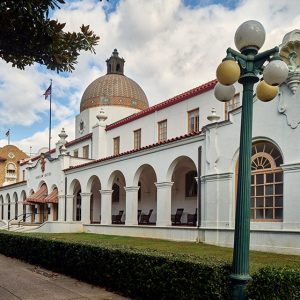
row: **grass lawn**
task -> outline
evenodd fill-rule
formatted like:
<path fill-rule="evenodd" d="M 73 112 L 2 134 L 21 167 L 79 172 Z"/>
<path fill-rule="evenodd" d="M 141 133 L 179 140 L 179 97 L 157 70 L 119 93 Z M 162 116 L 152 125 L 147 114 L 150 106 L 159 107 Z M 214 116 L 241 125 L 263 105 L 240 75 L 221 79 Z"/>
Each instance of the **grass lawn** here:
<path fill-rule="evenodd" d="M 96 245 L 106 244 L 139 249 L 149 249 L 167 253 L 186 254 L 198 257 L 215 257 L 222 260 L 231 261 L 232 257 L 232 249 L 228 248 L 209 245 L 201 243 L 183 242 L 168 241 L 164 240 L 144 238 L 117 236 L 103 235 L 87 233 L 62 233 L 58 234 L 48 233 L 25 233 L 37 237 L 74 242 L 78 242 Z M 250 256 L 250 268 L 252 273 L 259 268 L 267 265 L 281 267 L 288 266 L 300 270 L 300 256 L 269 253 L 263 252 L 251 251 Z"/>

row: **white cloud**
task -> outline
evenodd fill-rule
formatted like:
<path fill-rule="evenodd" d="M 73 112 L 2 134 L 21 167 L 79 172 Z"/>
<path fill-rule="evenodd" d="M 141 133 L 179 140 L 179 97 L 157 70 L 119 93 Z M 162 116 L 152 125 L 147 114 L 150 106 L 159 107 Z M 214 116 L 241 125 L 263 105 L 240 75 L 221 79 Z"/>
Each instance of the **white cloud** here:
<path fill-rule="evenodd" d="M 54 73 L 42 72 L 35 67 L 28 68 L 25 72 L 14 69 L 0 61 L 1 82 L 0 87 L 0 125 L 19 124 L 30 125 L 38 121 L 41 117 L 41 113 L 47 114 L 48 110 L 48 105 L 45 101 L 41 101 L 41 94 L 52 76 L 56 96 L 64 99 L 62 105 L 56 102 L 54 106 L 54 113 L 59 131 L 67 121 L 69 132 L 74 131 L 73 123 L 66 118 L 79 112 L 79 105 L 82 93 L 89 83 L 106 72 L 105 60 L 109 57 L 114 48 L 118 49 L 120 55 L 126 59 L 125 74 L 139 83 L 144 90 L 151 105 L 159 102 L 215 78 L 215 69 L 225 55 L 227 46 L 234 47 L 233 39 L 236 28 L 244 21 L 250 19 L 257 19 L 266 27 L 267 37 L 264 49 L 280 44 L 285 33 L 296 28 L 300 29 L 300 8 L 298 0 L 242 0 L 236 9 L 230 10 L 220 5 L 213 5 L 191 9 L 183 6 L 182 1 L 178 0 L 167 1 L 161 0 L 121 0 L 116 9 L 107 19 L 103 10 L 103 5 L 111 5 L 103 1 L 84 0 L 63 5 L 61 10 L 56 11 L 54 17 L 67 24 L 66 29 L 71 31 L 76 30 L 83 24 L 90 24 L 91 28 L 101 37 L 99 45 L 95 48 L 98 54 L 82 53 L 75 71 L 67 77 L 61 77 Z M 37 133 L 31 137 L 17 142 L 24 149 L 35 143 L 36 138 L 42 146 L 47 145 L 46 131 Z"/>
<path fill-rule="evenodd" d="M 12 140 L 11 143 L 15 145 L 21 149 L 29 155 L 30 151 L 33 155 L 37 153 L 41 148 L 48 147 L 49 141 L 49 132 L 47 127 L 45 130 L 37 132 L 33 135 L 17 141 Z M 51 148 L 55 148 L 55 144 L 59 139 L 58 135 L 63 127 L 68 135 L 67 141 L 73 140 L 75 135 L 74 121 L 73 119 L 69 119 L 61 122 L 59 125 L 52 128 L 51 133 L 52 138 L 51 141 Z M 7 144 L 7 139 L 0 139 L 0 146 L 2 147 Z"/>

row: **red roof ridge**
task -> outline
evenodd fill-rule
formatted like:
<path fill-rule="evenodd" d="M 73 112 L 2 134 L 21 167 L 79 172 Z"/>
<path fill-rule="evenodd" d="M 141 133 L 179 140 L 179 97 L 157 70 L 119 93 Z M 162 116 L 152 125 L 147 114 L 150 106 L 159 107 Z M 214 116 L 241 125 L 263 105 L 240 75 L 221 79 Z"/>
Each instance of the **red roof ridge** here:
<path fill-rule="evenodd" d="M 149 145 L 144 146 L 138 149 L 129 150 L 121 153 L 117 155 L 114 155 L 99 159 L 95 160 L 82 164 L 70 167 L 64 170 L 65 171 L 71 170 L 83 167 L 94 164 L 99 162 L 106 161 L 112 159 L 141 151 L 147 149 L 153 148 L 161 145 L 170 143 L 190 137 L 198 135 L 202 132 L 200 131 L 198 132 L 193 132 L 169 139 L 165 141 L 159 142 Z"/>
<path fill-rule="evenodd" d="M 66 143 L 66 147 L 79 143 L 88 139 L 92 137 L 92 133 L 90 133 L 83 136 Z M 38 155 L 36 156 L 31 158 L 19 164 L 22 165 L 20 166 L 27 164 L 29 160 L 34 161 L 39 159 L 40 157 L 40 155 Z M 54 148 L 49 151 L 45 152 L 48 153 L 54 153 L 56 152 L 56 148 Z"/>
<path fill-rule="evenodd" d="M 215 79 L 185 92 L 159 103 L 152 106 L 146 109 L 115 122 L 106 126 L 106 131 L 113 129 L 140 118 L 167 107 L 200 94 L 210 90 L 213 89 L 217 82 L 217 80 Z"/>
<path fill-rule="evenodd" d="M 78 143 L 86 140 L 92 137 L 92 133 L 89 133 L 85 135 L 69 142 L 67 142 L 65 146 L 67 147 Z"/>

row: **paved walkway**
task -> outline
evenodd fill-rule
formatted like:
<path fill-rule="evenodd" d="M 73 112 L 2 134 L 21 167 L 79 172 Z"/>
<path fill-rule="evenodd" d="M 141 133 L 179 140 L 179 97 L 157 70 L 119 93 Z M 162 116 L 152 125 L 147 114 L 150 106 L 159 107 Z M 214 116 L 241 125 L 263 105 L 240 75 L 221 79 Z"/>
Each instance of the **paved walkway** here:
<path fill-rule="evenodd" d="M 108 292 L 104 289 L 87 284 L 60 274 L 55 273 L 17 260 L 0 255 L 0 300 L 15 300 L 19 299 L 26 300 L 69 300 L 73 299 L 79 300 L 83 299 L 100 300 L 126 300 L 127 298 Z"/>

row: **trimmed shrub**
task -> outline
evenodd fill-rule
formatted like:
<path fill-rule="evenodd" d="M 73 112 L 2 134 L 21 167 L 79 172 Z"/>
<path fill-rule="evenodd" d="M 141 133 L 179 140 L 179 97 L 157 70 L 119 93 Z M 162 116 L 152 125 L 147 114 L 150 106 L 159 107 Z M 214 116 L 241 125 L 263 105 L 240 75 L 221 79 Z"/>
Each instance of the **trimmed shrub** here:
<path fill-rule="evenodd" d="M 8 256 L 15 257 L 36 265 L 71 276 L 78 279 L 116 291 L 131 298 L 147 300 L 160 299 L 172 300 L 181 299 L 229 299 L 228 293 L 230 266 L 226 263 L 213 258 L 197 259 L 188 256 L 163 254 L 152 250 L 137 250 L 129 248 L 104 245 L 99 246 L 73 242 L 67 242 L 56 240 L 49 240 L 22 234 L 0 232 L 0 252 Z"/>
<path fill-rule="evenodd" d="M 300 272 L 292 269 L 284 268 L 264 267 L 252 276 L 253 280 L 249 283 L 248 288 L 248 295 L 249 299 L 270 300 L 279 300 L 283 299 L 294 300 L 300 300 Z"/>
<path fill-rule="evenodd" d="M 223 261 L 219 261 L 215 258 L 196 258 L 191 256 L 168 254 L 150 250 L 140 250 L 124 247 L 105 244 L 99 246 L 81 242 L 67 242 L 58 240 L 35 237 L 25 234 L 0 232 L 0 253 L 26 261 L 32 264 L 38 265 L 56 272 L 62 273 L 92 284 L 102 286 L 134 299 L 153 300 L 205 299 L 209 300 L 220 299 L 229 299 L 230 285 L 229 279 L 230 265 Z M 247 291 L 249 299 L 270 300 L 288 299 L 293 300 L 300 299 L 300 272 L 293 269 L 264 267 L 252 275 L 253 280 L 248 284 Z"/>

